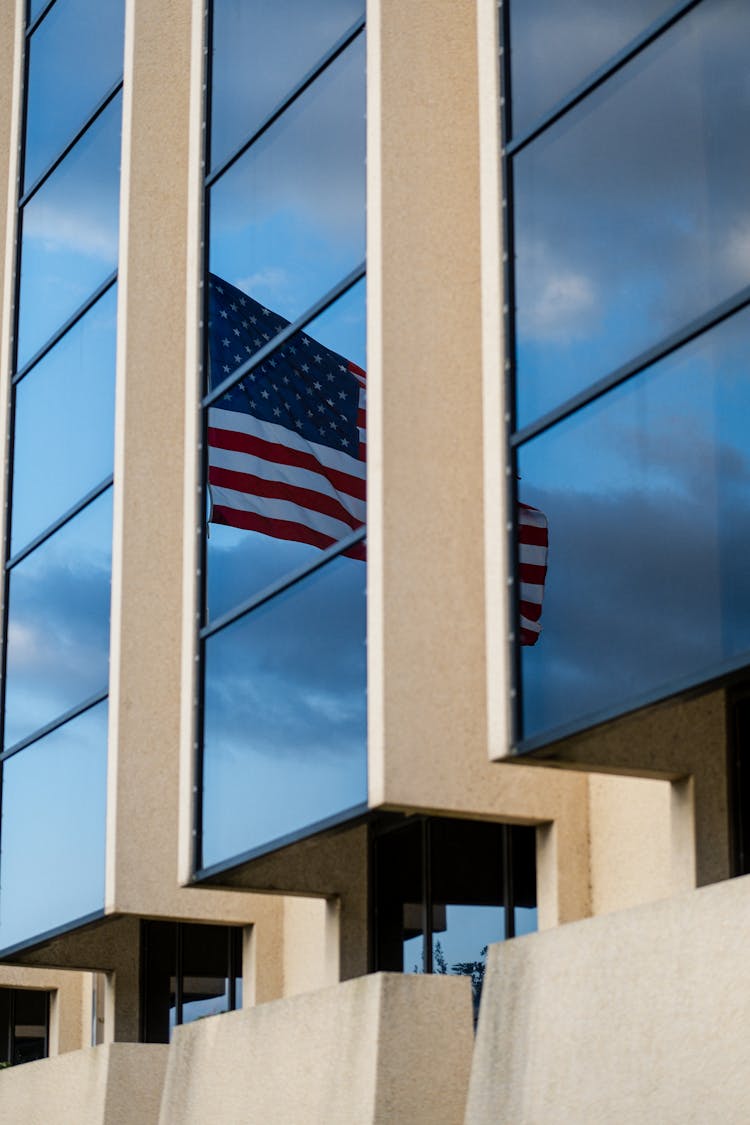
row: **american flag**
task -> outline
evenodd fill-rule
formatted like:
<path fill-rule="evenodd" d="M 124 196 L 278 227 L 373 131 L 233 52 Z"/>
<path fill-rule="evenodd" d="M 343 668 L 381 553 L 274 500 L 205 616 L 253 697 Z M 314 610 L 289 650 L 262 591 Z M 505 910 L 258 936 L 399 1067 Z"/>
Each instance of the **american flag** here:
<path fill-rule="evenodd" d="M 546 516 L 537 509 L 519 502 L 518 507 L 518 540 L 520 595 L 520 645 L 534 645 L 538 639 L 541 629 L 540 619 L 547 568 L 548 544 L 548 528 Z"/>
<path fill-rule="evenodd" d="M 300 330 L 208 408 L 208 477 L 211 499 L 210 521 L 324 548 L 334 544 L 366 523 L 366 373 L 361 368 Z M 209 275 L 209 363 L 211 388 L 215 388 L 290 323 L 216 275 Z M 357 543 L 347 554 L 364 558 L 364 543 Z"/>

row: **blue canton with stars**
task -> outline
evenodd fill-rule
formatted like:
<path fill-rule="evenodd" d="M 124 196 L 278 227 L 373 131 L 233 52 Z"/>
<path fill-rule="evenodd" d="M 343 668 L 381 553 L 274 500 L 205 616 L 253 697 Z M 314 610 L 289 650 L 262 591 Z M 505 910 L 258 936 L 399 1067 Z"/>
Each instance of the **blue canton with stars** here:
<path fill-rule="evenodd" d="M 357 425 L 360 390 L 359 381 L 350 370 L 348 359 L 322 346 L 303 331 L 296 334 L 214 403 L 214 407 L 251 415 L 261 420 L 285 426 L 310 442 L 326 445 L 358 459 L 360 436 Z M 209 350 L 211 387 L 216 387 L 290 323 L 261 305 L 238 289 L 214 275 L 209 275 Z"/>

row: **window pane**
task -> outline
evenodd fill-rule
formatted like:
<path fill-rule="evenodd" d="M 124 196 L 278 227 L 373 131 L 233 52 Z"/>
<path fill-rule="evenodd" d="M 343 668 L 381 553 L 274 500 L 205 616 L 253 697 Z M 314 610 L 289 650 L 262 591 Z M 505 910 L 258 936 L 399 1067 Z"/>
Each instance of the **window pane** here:
<path fill-rule="evenodd" d="M 3 846 L 0 861 L 0 948 L 7 948 L 104 907 L 107 709 L 105 702 L 68 723 L 9 759 L 3 767 L 2 814 Z"/>
<path fill-rule="evenodd" d="M 112 471 L 116 321 L 116 289 L 110 290 L 17 386 L 13 456 L 13 492 L 11 554 L 15 553 L 58 518 Z"/>
<path fill-rule="evenodd" d="M 514 913 L 514 934 L 518 937 L 538 930 L 538 922 L 536 886 L 536 830 L 532 828 L 514 826 L 509 828 L 511 852 L 512 880 L 512 894 Z"/>
<path fill-rule="evenodd" d="M 18 1064 L 37 1060 L 47 1056 L 47 1044 L 49 1001 L 49 993 L 34 989 L 16 989 L 14 993 L 14 1025 L 13 1029 L 14 1047 L 13 1063 Z"/>
<path fill-rule="evenodd" d="M 207 547 L 207 616 L 213 620 L 272 582 L 316 558 L 320 550 L 350 534 L 365 522 L 365 284 L 360 282 L 208 410 L 209 487 L 211 524 Z M 215 384 L 236 368 L 246 331 L 255 333 L 263 314 L 250 299 L 217 278 L 211 281 L 210 344 Z"/>
<path fill-rule="evenodd" d="M 30 20 L 33 20 L 43 9 L 49 0 L 30 0 Z"/>
<path fill-rule="evenodd" d="M 82 126 L 101 99 L 120 77 L 123 65 L 124 0 L 59 0 L 30 39 L 25 159 L 25 188 L 30 187 Z"/>
<path fill-rule="evenodd" d="M 520 154 L 515 161 L 517 341 L 517 386 L 519 426 L 527 423 L 679 329 L 750 282 L 750 200 L 744 186 L 750 178 L 750 149 L 736 140 L 750 129 L 750 88 L 747 82 L 747 43 L 750 39 L 750 6 L 737 0 L 700 5 L 603 87 Z"/>
<path fill-rule="evenodd" d="M 750 313 L 745 310 L 520 449 L 520 498 L 545 512 L 548 521 L 550 550 L 540 637 L 534 648 L 522 648 L 523 728 L 526 738 L 566 724 L 586 724 L 606 712 L 629 709 L 686 679 L 703 680 L 750 649 L 750 586 L 745 546 L 750 538 L 750 437 L 746 420 L 750 413 L 747 349 Z"/>
<path fill-rule="evenodd" d="M 23 220 L 18 341 L 18 368 L 22 367 L 112 271 L 116 265 L 118 229 L 121 101 L 119 94 L 23 210 Z"/>
<path fill-rule="evenodd" d="M 418 821 L 376 837 L 375 843 L 375 895 L 376 901 L 375 954 L 377 971 L 425 972 L 423 921 L 423 823 Z"/>
<path fill-rule="evenodd" d="M 624 48 L 658 18 L 674 7 L 674 0 L 578 0 L 513 0 L 510 17 L 511 43 L 513 127 L 515 134 L 523 133 L 613 56 Z"/>
<path fill-rule="evenodd" d="M 204 867 L 264 845 L 366 802 L 366 661 L 365 564 L 361 561 L 340 557 L 208 640 L 205 646 L 205 681 L 203 833 Z"/>
<path fill-rule="evenodd" d="M 246 137 L 250 136 L 330 48 L 364 12 L 364 0 L 277 0 L 273 5 L 243 0 L 213 0 L 212 130 L 211 139 L 213 167 L 231 154 Z"/>
<path fill-rule="evenodd" d="M 292 321 L 363 260 L 365 252 L 365 68 L 364 37 L 360 37 L 210 190 L 210 270 L 278 314 Z"/>
<path fill-rule="evenodd" d="M 112 503 L 110 489 L 13 568 L 10 579 L 6 689 L 5 744 L 6 748 L 107 686 L 111 563 Z"/>
<path fill-rule="evenodd" d="M 176 977 L 177 969 L 177 922 L 149 921 L 142 922 L 141 937 L 143 948 L 142 956 L 141 999 L 143 1015 L 143 1041 L 149 1043 L 168 1043 L 177 1021 Z"/>
<path fill-rule="evenodd" d="M 229 953 L 229 931 L 227 927 L 195 924 L 186 924 L 182 926 L 183 936 L 183 1023 L 188 1023 L 230 1010 Z"/>

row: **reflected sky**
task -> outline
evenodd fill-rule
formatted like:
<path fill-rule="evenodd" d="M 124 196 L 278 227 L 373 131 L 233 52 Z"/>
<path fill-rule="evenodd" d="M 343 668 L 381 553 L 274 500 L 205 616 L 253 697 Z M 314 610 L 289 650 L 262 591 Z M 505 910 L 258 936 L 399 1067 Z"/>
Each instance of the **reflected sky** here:
<path fill-rule="evenodd" d="M 13 496 L 11 550 L 12 555 L 50 525 L 112 471 L 116 321 L 116 287 L 112 288 L 17 385 L 13 455 Z"/>
<path fill-rule="evenodd" d="M 11 758 L 3 765 L 2 814 L 2 853 L 0 857 L 0 948 L 4 948 L 104 907 L 107 706 L 104 702 Z"/>
<path fill-rule="evenodd" d="M 606 709 L 633 706 L 641 694 L 665 690 L 679 678 L 707 676 L 721 661 L 735 658 L 750 648 L 750 583 L 745 558 L 750 531 L 750 439 L 747 426 L 750 408 L 747 350 L 750 314 L 745 310 L 520 449 L 520 499 L 541 508 L 548 517 L 550 543 L 542 637 L 535 649 L 523 649 L 523 727 L 526 738 L 568 722 L 580 722 Z"/>
<path fill-rule="evenodd" d="M 345 52 L 250 150 L 220 179 L 210 192 L 210 271 L 234 285 L 287 320 L 294 320 L 362 261 L 365 255 L 365 66 L 364 35 Z"/>
<path fill-rule="evenodd" d="M 6 748 L 99 691 L 107 689 L 111 561 L 112 505 L 111 488 L 13 568 L 10 579 L 6 686 L 5 744 Z"/>
<path fill-rule="evenodd" d="M 59 0 L 30 39 L 25 158 L 25 188 L 30 187 L 82 126 L 97 104 L 122 74 L 123 59 L 124 1 L 120 0 Z"/>
<path fill-rule="evenodd" d="M 513 122 L 514 134 L 524 133 L 541 117 L 658 18 L 674 6 L 674 0 L 583 0 L 512 0 L 510 12 Z"/>
<path fill-rule="evenodd" d="M 747 43 L 750 36 L 750 6 L 737 0 L 700 5 L 593 95 L 515 158 L 518 425 L 523 426 L 750 283 L 750 200 L 745 186 L 750 176 L 750 149 L 737 141 L 750 128 L 750 85 L 747 80 Z"/>
<path fill-rule="evenodd" d="M 338 558 L 251 614 L 206 641 L 205 687 L 203 863 L 206 867 L 366 801 L 366 639 L 365 565 L 360 561 Z"/>
<path fill-rule="evenodd" d="M 244 0 L 213 0 L 213 46 L 211 143 L 213 167 L 230 155 L 244 139 L 251 135 L 318 61 L 364 12 L 364 0 L 276 0 L 273 4 Z"/>
<path fill-rule="evenodd" d="M 118 231 L 121 95 L 117 96 L 23 210 L 17 365 L 20 369 L 116 267 Z"/>
<path fill-rule="evenodd" d="M 215 619 L 270 583 L 317 558 L 320 547 L 244 528 L 212 523 L 207 544 L 207 618 Z M 309 324 L 301 336 L 335 352 L 365 369 L 366 292 L 363 280 L 351 289 L 324 313 Z M 264 371 L 258 369 L 243 382 L 261 395 L 279 385 L 275 375 L 276 367 Z M 244 470 L 260 473 L 265 479 L 271 475 L 269 465 L 257 457 L 247 457 L 248 464 Z M 350 525 L 342 522 L 338 529 L 331 520 L 327 530 L 337 538 L 350 532 L 356 521 Z M 222 421 L 222 411 L 213 408 L 209 413 L 209 424 L 232 426 L 232 419 Z M 311 371 L 303 376 L 312 392 L 311 400 L 318 397 L 313 385 L 317 382 L 314 362 Z M 293 338 L 284 350 L 295 347 L 300 354 L 311 349 Z M 315 463 L 319 462 L 314 443 L 298 442 L 312 456 Z M 322 483 L 313 472 L 308 472 L 310 487 L 319 488 Z M 224 451 L 211 450 L 212 463 L 228 456 Z M 222 501 L 222 493 L 212 487 L 213 502 Z M 353 503 L 344 496 L 348 511 L 355 511 Z M 283 443 L 284 427 L 277 427 Z M 364 520 L 364 500 L 356 502 L 361 507 Z M 331 495 L 335 500 L 336 490 L 332 489 Z"/>

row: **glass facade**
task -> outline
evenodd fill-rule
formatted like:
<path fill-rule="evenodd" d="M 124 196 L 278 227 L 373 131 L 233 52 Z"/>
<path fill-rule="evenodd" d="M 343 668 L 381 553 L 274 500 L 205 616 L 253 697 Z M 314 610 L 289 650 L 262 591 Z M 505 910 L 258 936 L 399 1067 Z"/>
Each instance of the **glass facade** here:
<path fill-rule="evenodd" d="M 0 948 L 6 949 L 103 908 L 107 742 L 107 706 L 111 556 L 116 303 L 124 6 L 120 1 L 101 6 L 88 0 L 57 0 L 52 5 L 31 5 L 26 40 L 25 113 L 19 191 L 15 345 L 12 376 L 10 504 L 6 529 L 0 885 Z"/>
<path fill-rule="evenodd" d="M 206 533 L 203 540 L 202 683 L 202 735 L 198 869 L 220 864 L 346 817 L 366 805 L 365 665 L 366 375 L 365 322 L 365 43 L 362 5 L 354 2 L 267 5 L 215 0 L 210 10 L 209 125 L 205 206 L 206 225 L 204 431 Z"/>
<path fill-rule="evenodd" d="M 49 1025 L 50 993 L 39 989 L 0 988 L 0 1068 L 38 1060 L 47 1057 L 49 1049 Z"/>
<path fill-rule="evenodd" d="M 517 743 L 537 744 L 744 666 L 750 652 L 750 593 L 741 561 L 750 531 L 745 481 L 750 471 L 750 444 L 742 420 L 750 404 L 746 363 L 750 260 L 743 247 L 750 224 L 742 146 L 736 144 L 750 107 L 744 60 L 750 37 L 750 10 L 739 0 L 705 0 L 680 10 L 648 36 L 624 60 L 541 129 L 505 149 L 508 231 L 514 254 L 507 280 L 513 298 L 509 334 L 515 412 L 509 441 L 517 470 L 514 497 L 547 520 L 549 556 L 527 561 L 548 566 L 524 573 L 525 520 L 518 520 L 522 564 L 518 594 L 522 615 L 530 600 L 544 603 L 538 642 L 520 644 Z M 532 80 L 521 53 L 513 62 L 513 96 Z M 544 20 L 539 52 L 556 52 L 555 20 Z M 647 17 L 658 20 L 660 4 L 628 6 L 627 18 Z M 581 4 L 570 37 L 591 31 Z M 604 64 L 614 40 L 601 36 L 598 63 Z"/>

